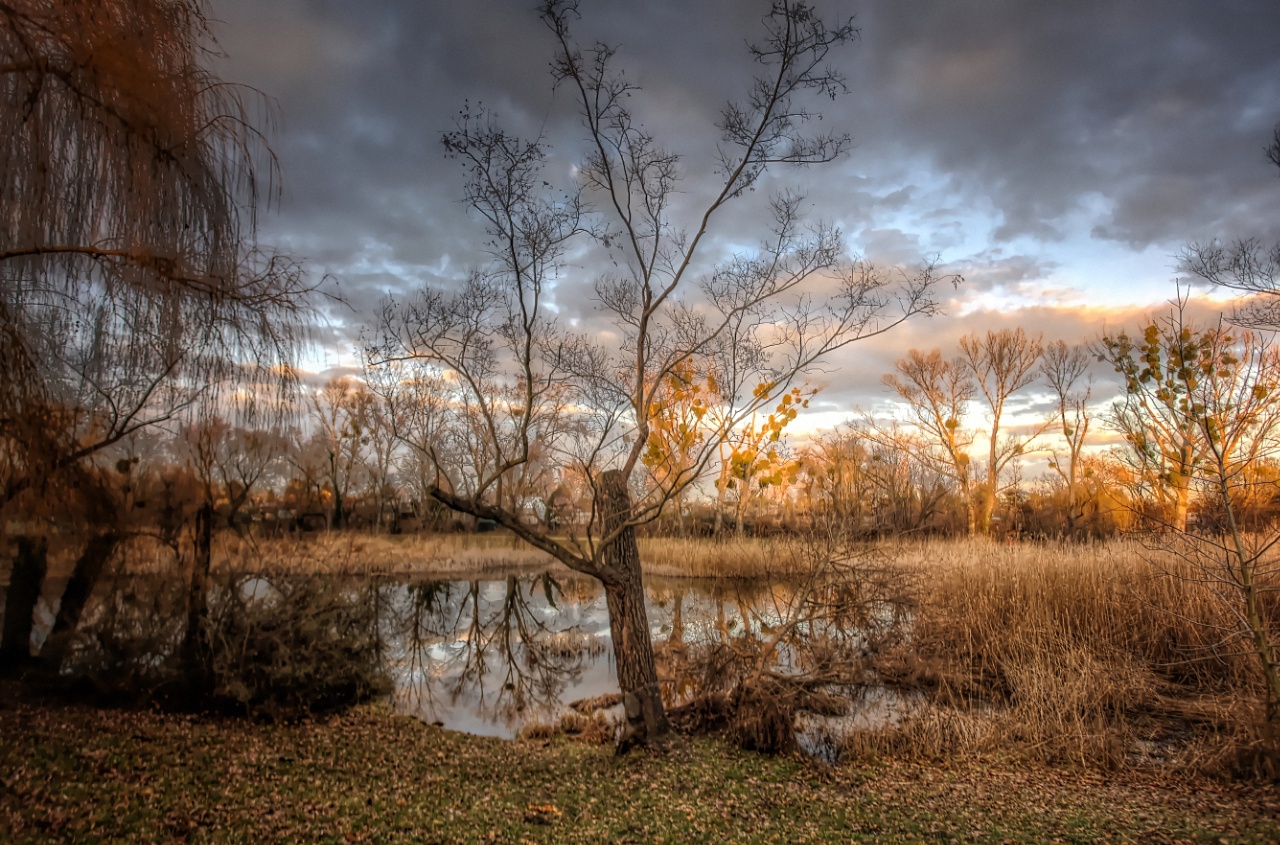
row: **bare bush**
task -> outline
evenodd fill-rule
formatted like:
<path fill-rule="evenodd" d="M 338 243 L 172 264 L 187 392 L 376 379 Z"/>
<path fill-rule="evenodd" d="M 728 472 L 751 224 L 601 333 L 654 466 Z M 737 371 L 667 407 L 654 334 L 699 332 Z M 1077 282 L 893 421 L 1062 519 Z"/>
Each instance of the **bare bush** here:
<path fill-rule="evenodd" d="M 390 682 L 382 668 L 375 598 L 376 584 L 353 585 L 350 580 L 319 577 L 266 578 L 254 576 L 233 578 L 224 583 L 211 609 L 209 637 L 215 697 L 236 703 L 250 716 L 272 720 L 285 720 L 341 708 L 390 692 Z"/>

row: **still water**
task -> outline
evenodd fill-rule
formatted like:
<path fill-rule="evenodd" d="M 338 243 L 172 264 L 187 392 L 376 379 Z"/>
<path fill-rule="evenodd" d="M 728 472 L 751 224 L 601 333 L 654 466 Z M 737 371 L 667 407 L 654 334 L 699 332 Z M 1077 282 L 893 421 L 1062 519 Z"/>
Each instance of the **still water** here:
<path fill-rule="evenodd" d="M 606 600 L 596 580 L 560 573 L 531 575 L 526 572 L 477 580 L 352 580 L 351 595 L 362 605 L 372 600 L 382 663 L 394 682 L 393 701 L 399 711 L 453 730 L 511 739 L 529 724 L 558 724 L 574 703 L 618 693 Z M 894 634 L 904 623 L 896 611 L 845 581 L 801 589 L 779 583 L 646 579 L 647 614 L 668 704 L 679 704 L 700 692 L 712 691 L 695 656 L 720 648 L 751 661 L 767 653 L 767 671 L 795 679 L 816 669 L 826 676 L 843 675 L 859 681 L 824 691 L 848 705 L 844 713 L 800 714 L 796 719 L 799 742 L 821 757 L 823 740 L 841 732 L 897 723 L 915 704 L 857 674 L 858 654 L 877 635 Z M 87 623 L 108 641 L 121 633 L 152 645 L 143 657 L 158 662 L 173 654 L 182 632 L 182 593 L 179 581 L 126 577 L 102 588 L 103 596 Z M 265 575 L 235 579 L 235 601 L 268 609 L 287 598 L 289 588 Z M 43 607 L 35 639 L 42 639 L 53 616 Z M 616 706 L 607 715 L 621 716 Z"/>
<path fill-rule="evenodd" d="M 396 708 L 447 728 L 482 735 L 513 737 L 529 723 L 557 723 L 572 703 L 618 692 L 604 592 L 594 580 L 543 575 L 472 581 L 429 581 L 391 585 L 380 591 L 387 664 L 395 681 Z M 675 643 L 691 646 L 765 638 L 796 612 L 796 593 L 785 586 L 654 580 L 645 584 L 648 616 L 662 675 L 671 676 L 671 667 L 662 665 Z M 849 695 L 849 711 L 843 719 L 854 728 L 898 720 L 908 705 L 886 689 L 878 688 Z M 802 737 L 831 729 L 838 719 L 809 717 L 801 724 Z M 775 659 L 784 666 L 794 657 L 782 648 Z M 683 686 L 674 678 L 676 698 Z"/>

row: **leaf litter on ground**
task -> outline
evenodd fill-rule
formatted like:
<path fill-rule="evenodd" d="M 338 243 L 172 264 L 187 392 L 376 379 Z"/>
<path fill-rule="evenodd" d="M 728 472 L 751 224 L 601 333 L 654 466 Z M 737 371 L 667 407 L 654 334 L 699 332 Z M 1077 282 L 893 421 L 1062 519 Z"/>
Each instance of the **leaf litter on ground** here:
<path fill-rule="evenodd" d="M 564 740 L 504 741 L 444 731 L 374 705 L 322 720 L 270 725 L 217 716 L 107 709 L 6 696 L 0 706 L 0 842 L 425 842 L 429 843 L 724 842 L 752 843 L 851 842 L 1280 842 L 1280 789 L 1168 775 L 1152 768 L 1107 772 L 975 760 L 925 763 L 882 760 L 828 766 L 796 757 L 771 757 L 745 752 L 709 737 L 683 741 L 667 753 L 614 756 L 610 747 Z"/>

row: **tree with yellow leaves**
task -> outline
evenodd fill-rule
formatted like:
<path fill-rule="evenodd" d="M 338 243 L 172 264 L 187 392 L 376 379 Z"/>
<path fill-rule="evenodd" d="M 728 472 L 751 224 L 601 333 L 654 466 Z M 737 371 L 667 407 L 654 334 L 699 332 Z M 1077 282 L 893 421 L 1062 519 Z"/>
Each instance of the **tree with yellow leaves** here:
<path fill-rule="evenodd" d="M 1248 507 L 1255 481 L 1250 469 L 1280 450 L 1280 349 L 1261 333 L 1229 330 L 1222 320 L 1216 327 L 1199 329 L 1185 319 L 1186 296 L 1180 292 L 1167 318 L 1146 324 L 1140 337 L 1105 335 L 1096 350 L 1124 378 L 1125 394 L 1115 405 L 1108 421 L 1126 440 L 1136 466 L 1163 508 L 1157 517 L 1156 543 L 1192 570 L 1170 574 L 1209 585 L 1236 623 L 1212 626 L 1222 652 L 1251 649 L 1257 659 L 1265 693 L 1265 720 L 1273 726 L 1280 718 L 1280 657 L 1276 642 L 1276 612 L 1266 593 L 1273 590 L 1278 567 L 1273 550 L 1280 537 L 1270 519 L 1252 519 Z M 1192 491 L 1201 491 L 1218 524 L 1206 532 L 1203 526 L 1188 526 Z"/>
<path fill-rule="evenodd" d="M 686 359 L 664 375 L 649 404 L 649 430 L 642 462 L 649 472 L 653 483 L 652 495 L 664 504 L 669 500 L 673 500 L 681 535 L 685 530 L 683 502 L 686 489 L 706 470 L 706 462 L 702 457 L 702 447 L 710 436 L 717 436 L 720 426 L 714 413 L 716 380 L 713 372 L 700 373 L 693 359 Z"/>
<path fill-rule="evenodd" d="M 806 386 L 794 387 L 782 394 L 774 411 L 761 421 L 754 413 L 748 424 L 735 432 L 727 432 L 720 444 L 720 473 L 717 482 L 717 502 L 714 531 L 719 534 L 723 526 L 723 517 L 728 489 L 736 490 L 735 529 L 740 535 L 743 531 L 744 510 L 753 489 L 760 490 L 793 482 L 798 475 L 799 463 L 787 457 L 783 439 L 785 429 L 809 403 L 819 389 Z M 778 385 L 763 381 L 753 391 L 757 399 L 767 396 Z"/>

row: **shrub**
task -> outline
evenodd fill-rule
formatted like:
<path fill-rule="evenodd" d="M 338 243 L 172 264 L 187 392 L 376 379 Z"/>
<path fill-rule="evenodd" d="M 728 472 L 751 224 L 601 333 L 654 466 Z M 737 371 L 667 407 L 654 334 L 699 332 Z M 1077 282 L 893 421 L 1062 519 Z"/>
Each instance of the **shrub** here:
<path fill-rule="evenodd" d="M 377 614 L 377 585 L 354 585 L 348 580 L 322 576 L 252 577 L 230 578 L 217 593 L 210 615 L 209 646 L 215 697 L 234 703 L 252 717 L 283 721 L 345 707 L 390 692 L 390 681 L 382 666 Z"/>

